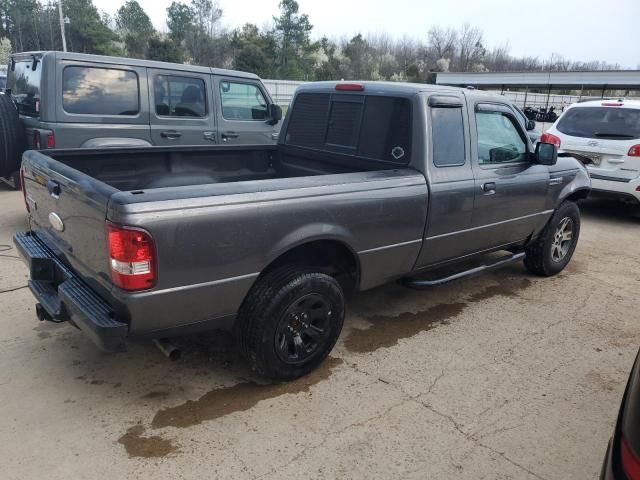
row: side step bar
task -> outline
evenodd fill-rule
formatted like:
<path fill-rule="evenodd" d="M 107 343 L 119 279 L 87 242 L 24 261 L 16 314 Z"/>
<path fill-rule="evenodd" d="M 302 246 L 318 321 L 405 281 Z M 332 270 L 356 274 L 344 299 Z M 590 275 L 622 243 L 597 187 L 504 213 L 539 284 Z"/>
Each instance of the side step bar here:
<path fill-rule="evenodd" d="M 455 280 L 476 276 L 482 273 L 499 268 L 511 263 L 524 259 L 525 255 L 525 252 L 519 252 L 508 256 L 502 257 L 491 263 L 485 264 L 442 278 L 431 280 L 411 278 L 402 279 L 401 282 L 405 287 L 416 289 L 424 289 L 445 284 Z"/>

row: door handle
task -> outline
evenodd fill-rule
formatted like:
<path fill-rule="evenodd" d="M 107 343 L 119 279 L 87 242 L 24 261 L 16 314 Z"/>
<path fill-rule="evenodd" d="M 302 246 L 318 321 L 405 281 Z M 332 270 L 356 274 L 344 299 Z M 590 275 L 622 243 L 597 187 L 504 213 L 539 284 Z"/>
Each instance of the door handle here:
<path fill-rule="evenodd" d="M 496 193 L 496 186 L 495 182 L 489 182 L 482 185 L 482 189 L 485 195 L 492 195 Z"/>
<path fill-rule="evenodd" d="M 235 132 L 223 132 L 222 134 L 221 132 L 221 136 L 224 142 L 230 139 L 234 139 L 239 137 L 239 134 Z"/>
<path fill-rule="evenodd" d="M 162 138 L 173 139 L 177 139 L 181 137 L 183 133 L 174 130 L 170 130 L 168 131 L 164 131 L 160 134 Z"/>
<path fill-rule="evenodd" d="M 61 188 L 59 183 L 55 181 L 51 180 L 47 180 L 47 189 L 49 193 L 54 199 L 58 199 L 61 193 Z"/>
<path fill-rule="evenodd" d="M 548 185 L 550 186 L 561 185 L 563 182 L 563 178 L 553 178 L 548 181 Z"/>
<path fill-rule="evenodd" d="M 203 135 L 204 139 L 209 140 L 214 142 L 216 141 L 216 137 L 215 132 L 207 131 L 203 133 Z"/>

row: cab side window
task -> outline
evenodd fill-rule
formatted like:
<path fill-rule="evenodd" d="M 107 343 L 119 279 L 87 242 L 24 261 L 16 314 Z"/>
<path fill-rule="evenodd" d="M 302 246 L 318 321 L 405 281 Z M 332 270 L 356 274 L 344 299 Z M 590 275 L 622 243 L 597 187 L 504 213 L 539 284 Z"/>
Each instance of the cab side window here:
<path fill-rule="evenodd" d="M 157 75 L 154 80 L 154 99 L 156 114 L 159 116 L 182 117 L 196 117 L 201 118 L 206 116 L 207 112 L 205 83 L 202 79 L 186 77 L 162 75 Z"/>
<path fill-rule="evenodd" d="M 464 126 L 462 112 L 462 108 L 457 108 L 431 108 L 431 130 L 433 142 L 433 162 L 436 167 L 444 167 L 461 166 L 465 164 L 465 145 Z"/>
<path fill-rule="evenodd" d="M 478 143 L 478 160 L 480 164 L 495 164 L 519 162 L 525 161 L 526 157 L 526 143 L 522 138 L 515 124 L 515 119 L 507 114 L 497 111 L 477 111 L 475 116 L 476 120 Z"/>
<path fill-rule="evenodd" d="M 226 81 L 220 81 L 220 92 L 223 117 L 227 120 L 254 121 L 265 121 L 268 117 L 268 109 L 267 102 L 263 94 L 257 85 L 246 83 Z"/>

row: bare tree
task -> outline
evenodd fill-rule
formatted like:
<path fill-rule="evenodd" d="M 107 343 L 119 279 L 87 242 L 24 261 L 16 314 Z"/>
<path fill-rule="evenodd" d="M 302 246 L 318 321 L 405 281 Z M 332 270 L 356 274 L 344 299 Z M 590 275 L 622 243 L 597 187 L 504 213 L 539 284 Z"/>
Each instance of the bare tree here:
<path fill-rule="evenodd" d="M 458 48 L 458 59 L 456 67 L 458 71 L 470 71 L 474 69 L 474 66 L 482 62 L 486 51 L 483 45 L 483 35 L 480 28 L 472 26 L 466 22 L 459 31 L 457 42 Z"/>

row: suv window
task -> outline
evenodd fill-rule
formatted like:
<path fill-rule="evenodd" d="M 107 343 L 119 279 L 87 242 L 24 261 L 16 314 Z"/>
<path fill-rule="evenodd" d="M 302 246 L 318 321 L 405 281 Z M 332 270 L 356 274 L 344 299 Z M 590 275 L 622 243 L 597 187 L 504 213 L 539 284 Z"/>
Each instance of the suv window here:
<path fill-rule="evenodd" d="M 476 113 L 476 121 L 478 141 L 478 159 L 480 164 L 492 164 L 499 163 L 520 162 L 525 160 L 526 152 L 526 145 L 524 141 L 521 137 L 512 117 L 500 112 L 480 111 Z"/>
<path fill-rule="evenodd" d="M 268 119 L 268 113 L 267 102 L 261 90 L 254 84 L 226 81 L 220 81 L 220 92 L 223 117 L 228 120 L 253 121 L 253 120 L 262 121 Z"/>
<path fill-rule="evenodd" d="M 398 164 L 406 164 L 410 161 L 411 139 L 411 104 L 408 99 L 399 97 L 353 95 L 344 94 L 334 95 L 326 93 L 302 93 L 297 96 L 293 107 L 285 140 L 287 145 L 316 149 L 327 149 L 360 157 L 391 162 Z"/>
<path fill-rule="evenodd" d="M 40 89 L 42 66 L 41 62 L 36 63 L 36 67 L 33 71 L 33 60 L 21 61 L 15 63 L 15 68 L 8 72 L 7 88 L 11 89 L 12 95 L 19 109 L 21 114 L 31 116 L 38 116 L 40 109 Z"/>
<path fill-rule="evenodd" d="M 157 75 L 154 81 L 154 91 L 155 107 L 157 115 L 162 116 L 187 117 L 204 117 L 207 113 L 205 82 L 201 79 L 197 78 L 162 75 Z"/>
<path fill-rule="evenodd" d="M 441 167 L 460 166 L 465 164 L 465 147 L 464 126 L 462 112 L 462 108 L 431 108 L 431 125 L 433 148 L 433 162 L 436 167 Z"/>
<path fill-rule="evenodd" d="M 616 107 L 575 107 L 567 110 L 558 123 L 556 128 L 564 134 L 577 137 L 627 140 L 640 138 L 640 109 L 635 109 Z"/>
<path fill-rule="evenodd" d="M 73 114 L 100 115 L 136 115 L 139 111 L 139 88 L 137 74 L 132 71 L 94 67 L 74 66 L 69 66 L 64 68 L 62 85 L 63 95 L 63 107 L 66 112 Z"/>
<path fill-rule="evenodd" d="M 6 86 L 6 77 L 1 75 L 0 75 L 0 89 L 4 89 Z"/>

